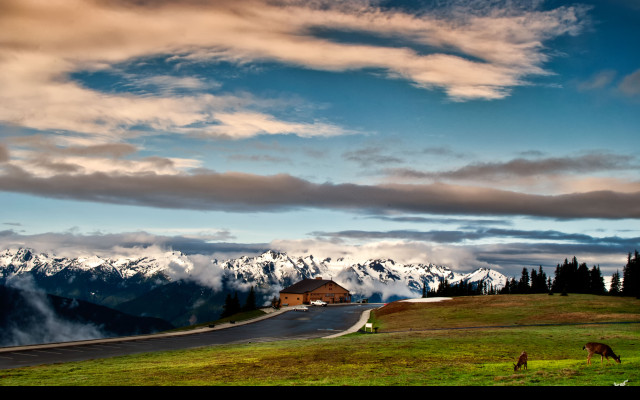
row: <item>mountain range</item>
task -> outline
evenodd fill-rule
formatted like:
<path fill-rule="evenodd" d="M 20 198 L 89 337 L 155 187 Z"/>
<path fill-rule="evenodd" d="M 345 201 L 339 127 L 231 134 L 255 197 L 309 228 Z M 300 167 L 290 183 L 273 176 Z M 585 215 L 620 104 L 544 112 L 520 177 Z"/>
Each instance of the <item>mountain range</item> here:
<path fill-rule="evenodd" d="M 0 285 L 10 286 L 18 279 L 28 279 L 40 290 L 48 294 L 85 301 L 115 309 L 136 316 L 160 318 L 178 327 L 216 319 L 221 312 L 225 297 L 235 292 L 244 297 L 253 285 L 260 305 L 268 303 L 282 289 L 302 279 L 320 277 L 333 280 L 350 291 L 354 300 L 367 298 L 371 301 L 391 301 L 402 298 L 421 297 L 423 289 L 436 289 L 445 278 L 449 284 L 464 282 L 472 285 L 483 284 L 499 289 L 504 285 L 507 277 L 496 271 L 482 268 L 466 274 L 456 272 L 447 267 L 427 263 L 407 264 L 397 263 L 390 259 L 373 259 L 361 261 L 346 258 L 320 259 L 311 255 L 293 256 L 277 251 L 267 251 L 257 256 L 246 256 L 225 260 L 219 260 L 200 255 L 189 255 L 174 251 L 142 255 L 138 257 L 102 257 L 94 255 L 83 257 L 60 257 L 26 248 L 0 250 Z"/>
<path fill-rule="evenodd" d="M 0 286 L 0 343 L 0 347 L 59 342 L 137 335 L 169 330 L 175 327 L 168 322 L 159 318 L 135 316 L 106 307 L 80 300 L 61 297 L 26 288 L 17 288 L 9 286 Z"/>

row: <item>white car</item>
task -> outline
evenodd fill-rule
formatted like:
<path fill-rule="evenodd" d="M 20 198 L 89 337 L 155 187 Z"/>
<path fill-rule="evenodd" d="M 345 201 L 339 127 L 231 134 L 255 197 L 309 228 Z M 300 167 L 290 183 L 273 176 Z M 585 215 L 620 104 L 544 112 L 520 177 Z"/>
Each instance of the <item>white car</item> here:
<path fill-rule="evenodd" d="M 311 303 L 310 304 L 314 306 L 327 306 L 327 303 L 321 300 L 314 300 L 316 301 L 311 301 Z"/>
<path fill-rule="evenodd" d="M 307 307 L 303 305 L 299 305 L 294 307 L 294 311 L 306 311 L 304 312 L 308 311 L 308 307 Z"/>

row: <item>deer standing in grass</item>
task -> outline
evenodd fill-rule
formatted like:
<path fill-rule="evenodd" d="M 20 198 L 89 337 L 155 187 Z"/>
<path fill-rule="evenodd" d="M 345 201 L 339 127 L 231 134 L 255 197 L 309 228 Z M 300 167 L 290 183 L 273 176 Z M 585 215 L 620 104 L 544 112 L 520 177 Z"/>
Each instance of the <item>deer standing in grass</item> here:
<path fill-rule="evenodd" d="M 605 356 L 609 362 L 609 357 L 612 357 L 617 363 L 621 363 L 620 356 L 617 356 L 613 351 L 610 346 L 602 343 L 590 342 L 583 346 L 583 350 L 588 350 L 588 355 L 587 362 L 589 366 L 591 363 L 591 358 L 593 354 L 597 354 L 601 355 L 601 365 L 603 365 L 603 361 Z"/>
<path fill-rule="evenodd" d="M 526 352 L 524 350 L 519 357 L 517 364 L 514 364 L 514 371 L 516 371 L 520 369 L 524 366 L 524 369 L 527 369 L 527 364 L 528 356 Z"/>

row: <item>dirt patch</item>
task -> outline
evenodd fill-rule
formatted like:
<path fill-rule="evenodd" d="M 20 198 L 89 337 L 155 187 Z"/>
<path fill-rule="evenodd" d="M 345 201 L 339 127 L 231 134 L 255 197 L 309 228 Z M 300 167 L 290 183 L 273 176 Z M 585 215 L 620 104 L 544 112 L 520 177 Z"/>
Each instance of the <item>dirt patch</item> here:
<path fill-rule="evenodd" d="M 415 307 L 414 303 L 402 302 L 394 302 L 390 303 L 379 309 L 375 310 L 375 315 L 378 317 L 398 313 L 404 312 Z"/>

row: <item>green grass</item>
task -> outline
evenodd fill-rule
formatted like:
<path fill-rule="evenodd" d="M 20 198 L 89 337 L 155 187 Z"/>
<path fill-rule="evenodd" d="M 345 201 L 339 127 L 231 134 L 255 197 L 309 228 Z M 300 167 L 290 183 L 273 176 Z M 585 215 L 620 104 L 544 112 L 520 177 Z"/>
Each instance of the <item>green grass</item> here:
<path fill-rule="evenodd" d="M 640 321 L 640 299 L 571 295 L 565 296 L 484 296 L 472 298 L 458 298 L 440 303 L 392 303 L 372 315 L 379 333 L 358 333 L 336 338 L 214 346 L 197 349 L 118 357 L 106 359 L 0 371 L 0 385 L 10 386 L 151 385 L 201 385 L 372 386 L 412 385 L 432 386 L 609 386 L 627 381 L 628 386 L 640 386 L 640 324 L 593 324 L 526 326 L 537 323 L 576 323 L 578 313 L 589 322 Z M 593 357 L 591 366 L 586 365 L 586 351 L 581 350 L 585 342 L 598 340 L 610 344 L 622 360 L 622 365 L 607 361 L 601 366 L 599 357 Z M 523 349 L 529 354 L 528 370 L 514 373 L 513 364 Z M 492 328 L 456 329 L 464 326 L 485 326 L 509 324 L 509 328 Z M 464 316 L 450 315 L 454 309 Z"/>

